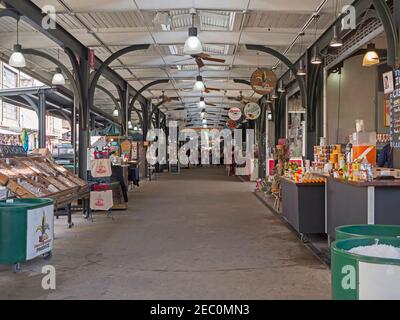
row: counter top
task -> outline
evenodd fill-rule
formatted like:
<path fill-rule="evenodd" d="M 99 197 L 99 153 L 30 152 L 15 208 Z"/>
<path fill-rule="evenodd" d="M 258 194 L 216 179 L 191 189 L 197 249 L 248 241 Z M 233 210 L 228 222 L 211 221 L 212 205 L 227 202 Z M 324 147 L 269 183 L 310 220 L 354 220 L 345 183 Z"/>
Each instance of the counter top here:
<path fill-rule="evenodd" d="M 280 178 L 285 180 L 289 182 L 297 185 L 298 186 L 322 186 L 326 184 L 323 182 L 312 183 L 296 182 L 293 180 L 287 177 L 283 176 L 280 177 Z"/>
<path fill-rule="evenodd" d="M 368 187 L 372 186 L 377 187 L 400 187 L 400 179 L 388 180 L 375 180 L 368 182 L 346 181 L 345 180 L 332 177 L 329 177 L 324 175 L 320 175 L 318 176 L 323 176 L 329 180 L 335 181 L 340 183 L 347 184 L 359 187 Z"/>

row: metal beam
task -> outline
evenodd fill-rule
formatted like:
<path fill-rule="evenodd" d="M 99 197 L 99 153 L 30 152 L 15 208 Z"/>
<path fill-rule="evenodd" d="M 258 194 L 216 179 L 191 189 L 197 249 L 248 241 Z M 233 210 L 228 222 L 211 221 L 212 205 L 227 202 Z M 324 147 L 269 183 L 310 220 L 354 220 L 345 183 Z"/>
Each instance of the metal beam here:
<path fill-rule="evenodd" d="M 1 0 L 8 6 L 15 9 L 17 13 L 24 17 L 24 20 L 31 24 L 33 27 L 56 43 L 61 47 L 70 49 L 81 58 L 87 59 L 89 49 L 86 47 L 68 32 L 58 24 L 56 22 L 56 28 L 52 29 L 44 29 L 42 26 L 42 21 L 45 15 L 33 2 L 26 0 Z M 107 67 L 102 71 L 102 75 L 107 79 L 117 85 L 122 86 L 125 81 L 118 73 Z M 96 68 L 100 68 L 103 63 L 99 58 L 95 57 L 95 64 Z M 129 86 L 129 92 L 132 96 L 136 94 L 137 91 L 131 86 Z M 139 99 L 143 102 L 145 99 L 142 95 Z"/>
<path fill-rule="evenodd" d="M 133 97 L 129 105 L 128 114 L 128 115 L 130 119 L 130 114 L 139 95 L 149 88 L 158 84 L 167 83 L 171 80 L 169 79 L 158 79 L 147 84 L 140 89 L 138 91 L 136 95 L 134 96 Z"/>
<path fill-rule="evenodd" d="M 125 54 L 139 50 L 144 50 L 149 48 L 149 45 L 145 44 L 146 45 L 133 45 L 122 49 L 114 53 L 103 62 L 101 64 L 96 70 L 96 71 L 90 83 L 89 92 L 89 106 L 93 105 L 94 94 L 95 88 L 99 79 L 101 75 L 106 72 L 110 63 L 117 59 L 121 56 Z M 121 89 L 125 87 L 125 80 L 123 80 L 122 85 L 120 85 Z"/>

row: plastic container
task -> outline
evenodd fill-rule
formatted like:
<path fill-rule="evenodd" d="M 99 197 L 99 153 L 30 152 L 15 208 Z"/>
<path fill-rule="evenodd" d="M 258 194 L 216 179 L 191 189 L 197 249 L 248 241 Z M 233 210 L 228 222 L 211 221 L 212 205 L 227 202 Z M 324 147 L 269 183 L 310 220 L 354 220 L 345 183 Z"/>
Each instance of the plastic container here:
<path fill-rule="evenodd" d="M 355 254 L 348 252 L 350 249 L 361 246 L 369 246 L 377 243 L 400 247 L 400 239 L 380 237 L 376 238 L 371 237 L 367 238 L 352 238 L 333 242 L 331 248 L 331 265 L 332 287 L 332 298 L 336 300 L 400 300 L 400 259 L 378 258 Z"/>
<path fill-rule="evenodd" d="M 11 199 L 0 202 L 0 264 L 14 264 L 17 272 L 20 263 L 46 254 L 50 255 L 53 247 L 54 233 L 54 207 L 52 199 L 38 198 L 27 198 L 23 199 Z"/>
<path fill-rule="evenodd" d="M 352 238 L 369 237 L 387 237 L 400 238 L 400 225 L 377 225 L 379 224 L 371 225 L 362 224 L 360 225 L 347 225 L 338 227 L 335 229 L 336 237 L 336 241 Z"/>

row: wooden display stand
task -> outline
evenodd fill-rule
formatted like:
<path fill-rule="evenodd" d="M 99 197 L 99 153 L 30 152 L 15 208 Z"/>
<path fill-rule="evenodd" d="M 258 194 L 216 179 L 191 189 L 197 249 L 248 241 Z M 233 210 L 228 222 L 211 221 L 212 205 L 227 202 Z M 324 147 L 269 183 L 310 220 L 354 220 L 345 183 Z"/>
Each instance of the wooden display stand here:
<path fill-rule="evenodd" d="M 79 178 L 63 167 L 52 162 L 44 157 L 16 157 L 12 158 L 4 158 L 0 159 L 0 185 L 4 186 L 18 198 L 51 198 L 54 202 L 55 216 L 63 215 L 59 212 L 63 209 L 68 217 L 68 222 L 69 228 L 73 226 L 71 215 L 71 203 L 81 198 L 84 203 L 83 207 L 86 208 L 86 204 L 89 197 L 89 188 L 87 182 Z"/>

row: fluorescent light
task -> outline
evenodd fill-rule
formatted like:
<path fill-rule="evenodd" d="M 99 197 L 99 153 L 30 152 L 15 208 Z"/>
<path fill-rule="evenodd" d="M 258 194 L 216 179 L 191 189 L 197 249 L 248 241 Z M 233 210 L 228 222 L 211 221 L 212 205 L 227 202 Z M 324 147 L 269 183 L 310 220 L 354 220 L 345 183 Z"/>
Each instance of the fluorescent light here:
<path fill-rule="evenodd" d="M 26 61 L 24 56 L 21 51 L 21 45 L 17 44 L 15 46 L 14 44 L 14 49 L 12 54 L 10 57 L 9 61 L 9 65 L 12 67 L 18 68 L 22 68 L 26 66 Z"/>
<path fill-rule="evenodd" d="M 195 55 L 199 54 L 203 52 L 203 48 L 201 43 L 198 37 L 197 36 L 197 29 L 196 27 L 192 27 L 190 28 L 189 29 L 189 36 L 185 42 L 183 52 L 186 55 Z"/>
<path fill-rule="evenodd" d="M 55 74 L 53 75 L 52 82 L 53 85 L 65 85 L 65 79 L 62 73 L 60 68 L 58 66 L 55 71 Z"/>

